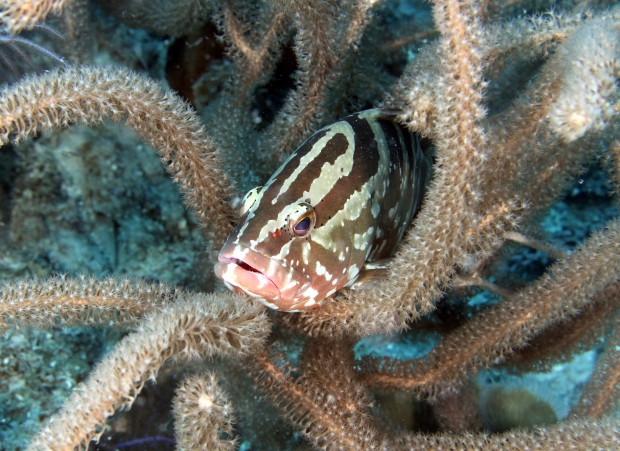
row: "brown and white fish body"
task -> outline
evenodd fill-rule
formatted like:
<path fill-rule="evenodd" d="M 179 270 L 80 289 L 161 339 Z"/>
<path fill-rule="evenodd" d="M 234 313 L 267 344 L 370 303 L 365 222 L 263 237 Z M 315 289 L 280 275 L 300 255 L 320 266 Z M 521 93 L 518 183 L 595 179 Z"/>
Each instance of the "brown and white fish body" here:
<path fill-rule="evenodd" d="M 216 273 L 230 288 L 260 299 L 270 308 L 286 311 L 306 311 L 317 307 L 325 300 L 344 287 L 350 286 L 373 271 L 381 271 L 419 209 L 431 169 L 431 160 L 423 151 L 418 137 L 396 123 L 392 112 L 378 109 L 372 109 L 353 114 L 319 130 L 290 155 L 264 186 L 251 190 L 243 200 L 241 220 L 220 250 Z"/>

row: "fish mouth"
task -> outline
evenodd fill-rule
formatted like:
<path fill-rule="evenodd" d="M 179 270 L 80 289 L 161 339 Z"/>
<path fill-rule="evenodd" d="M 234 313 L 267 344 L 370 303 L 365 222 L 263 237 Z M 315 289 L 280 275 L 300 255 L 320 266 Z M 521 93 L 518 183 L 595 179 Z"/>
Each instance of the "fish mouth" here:
<path fill-rule="evenodd" d="M 242 270 L 256 273 L 261 274 L 266 277 L 261 271 L 253 267 L 244 261 L 240 259 L 232 257 L 223 257 L 218 259 L 219 262 L 225 264 L 234 264 L 239 266 Z"/>
<path fill-rule="evenodd" d="M 224 257 L 220 256 L 215 267 L 216 276 L 223 280 L 227 287 L 233 291 L 244 293 L 253 297 L 265 299 L 280 299 L 280 291 L 278 287 L 269 276 L 243 260 L 235 257 Z"/>
<path fill-rule="evenodd" d="M 224 281 L 228 288 L 234 291 L 241 292 L 260 300 L 268 307 L 279 310 L 290 311 L 297 302 L 297 295 L 310 286 L 311 281 L 309 276 L 303 274 L 279 260 L 267 257 L 249 247 L 227 243 L 220 252 L 215 269 L 216 276 Z"/>

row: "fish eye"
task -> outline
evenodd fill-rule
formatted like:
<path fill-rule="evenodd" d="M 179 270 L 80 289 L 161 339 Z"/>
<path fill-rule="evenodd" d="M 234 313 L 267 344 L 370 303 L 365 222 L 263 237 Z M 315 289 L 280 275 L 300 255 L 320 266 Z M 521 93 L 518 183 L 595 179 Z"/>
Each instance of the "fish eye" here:
<path fill-rule="evenodd" d="M 308 236 L 313 229 L 316 221 L 316 215 L 313 207 L 309 204 L 305 202 L 299 202 L 293 206 L 293 208 L 289 216 L 289 231 L 291 235 L 301 238 Z"/>
<path fill-rule="evenodd" d="M 242 200 L 240 208 L 240 215 L 243 215 L 250 209 L 257 199 L 261 188 L 260 186 L 252 189 L 246 193 Z"/>

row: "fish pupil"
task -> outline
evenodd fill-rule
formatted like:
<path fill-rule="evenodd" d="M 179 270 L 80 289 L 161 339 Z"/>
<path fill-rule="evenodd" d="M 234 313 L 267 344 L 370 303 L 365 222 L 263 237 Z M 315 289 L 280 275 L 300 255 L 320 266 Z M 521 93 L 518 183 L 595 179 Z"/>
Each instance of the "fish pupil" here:
<path fill-rule="evenodd" d="M 295 231 L 300 233 L 304 233 L 308 231 L 310 227 L 311 223 L 311 221 L 309 217 L 305 217 L 305 218 L 298 222 L 296 226 L 295 227 Z"/>

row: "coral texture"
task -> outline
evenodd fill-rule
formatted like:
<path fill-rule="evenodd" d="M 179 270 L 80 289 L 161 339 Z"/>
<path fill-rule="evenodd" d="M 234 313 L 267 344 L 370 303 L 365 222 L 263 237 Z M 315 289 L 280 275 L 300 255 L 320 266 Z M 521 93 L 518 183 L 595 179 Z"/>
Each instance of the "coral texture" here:
<path fill-rule="evenodd" d="M 568 212 L 558 208 L 578 179 L 602 166 L 616 188 L 620 185 L 620 150 L 617 120 L 620 79 L 620 9 L 597 1 L 562 2 L 563 11 L 545 12 L 557 2 L 519 2 L 523 14 L 515 18 L 512 3 L 465 0 L 434 0 L 431 9 L 412 1 L 217 0 L 153 3 L 166 14 L 150 14 L 148 1 L 130 1 L 126 19 L 113 1 L 109 15 L 94 4 L 74 1 L 1 0 L 0 21 L 11 34 L 31 29 L 55 14 L 70 38 L 90 29 L 95 46 L 74 46 L 88 63 L 26 76 L 0 90 L 0 141 L 2 152 L 19 163 L 0 166 L 0 240 L 7 245 L 0 253 L 0 269 L 14 278 L 0 284 L 0 328 L 8 338 L 17 328 L 96 326 L 128 331 L 31 438 L 30 449 L 75 449 L 122 431 L 116 412 L 142 404 L 135 401 L 164 373 L 200 372 L 185 379 L 174 398 L 176 443 L 180 449 L 230 448 L 246 440 L 261 448 L 260 430 L 280 421 L 269 408 L 255 412 L 246 405 L 256 399 L 256 387 L 298 434 L 273 438 L 281 446 L 299 445 L 300 437 L 319 449 L 495 449 L 620 448 L 618 411 L 620 303 L 620 227 L 613 205 L 589 216 L 580 237 L 565 241 L 565 250 L 544 242 L 545 220 Z M 170 259 L 171 273 L 180 264 L 198 273 L 211 271 L 211 259 L 233 228 L 241 192 L 264 179 L 314 128 L 368 105 L 398 110 L 398 121 L 427 140 L 434 154 L 434 174 L 421 210 L 390 263 L 386 277 L 358 289 L 347 289 L 311 312 L 288 314 L 268 312 L 252 298 L 227 292 L 209 280 L 182 279 L 185 288 L 115 274 L 120 256 L 141 246 L 124 246 L 126 219 L 98 201 L 97 178 L 111 177 L 107 197 L 136 197 L 135 208 L 145 216 L 162 216 L 162 228 L 146 221 L 142 227 L 163 240 L 189 238 L 193 226 L 206 236 L 197 246 L 209 257 L 188 261 Z M 600 355 L 581 397 L 576 392 L 569 419 L 525 431 L 502 423 L 502 431 L 483 433 L 474 374 L 492 366 L 519 373 L 571 360 L 586 349 Z M 124 146 L 101 140 L 101 148 L 120 146 L 142 155 L 152 147 L 193 215 L 168 222 L 160 185 L 137 189 L 138 167 L 150 182 L 158 177 L 138 156 L 128 157 L 131 171 L 102 163 L 85 150 L 82 183 L 93 191 L 76 196 L 76 187 L 54 172 L 44 150 L 74 138 L 62 131 L 79 124 L 106 131 L 112 121 L 136 133 Z M 46 254 L 28 243 L 69 226 L 92 238 L 94 249 L 109 247 L 111 277 L 78 275 L 82 265 L 64 266 L 53 256 L 72 253 L 67 240 L 54 240 L 58 250 Z M 159 81 L 170 68 L 161 62 L 173 37 L 187 47 L 200 44 L 216 26 L 220 40 L 180 71 L 204 71 L 191 87 L 192 105 Z M 437 340 L 424 357 L 355 356 L 361 339 L 378 334 L 401 338 L 426 331 Z M 392 398 L 417 424 L 395 424 L 374 401 L 387 390 L 400 393 Z M 516 258 L 515 242 L 537 251 L 534 261 Z M 76 150 L 53 155 L 63 163 L 76 160 Z M 529 266 L 522 279 L 511 266 Z M 9 252 L 27 262 L 9 264 Z M 531 395 L 527 403 L 544 405 Z M 99 225 L 91 234 L 84 224 Z M 580 212 L 592 207 L 584 200 Z M 114 180 L 117 172 L 129 180 Z M 61 269 L 69 275 L 49 275 Z"/>

